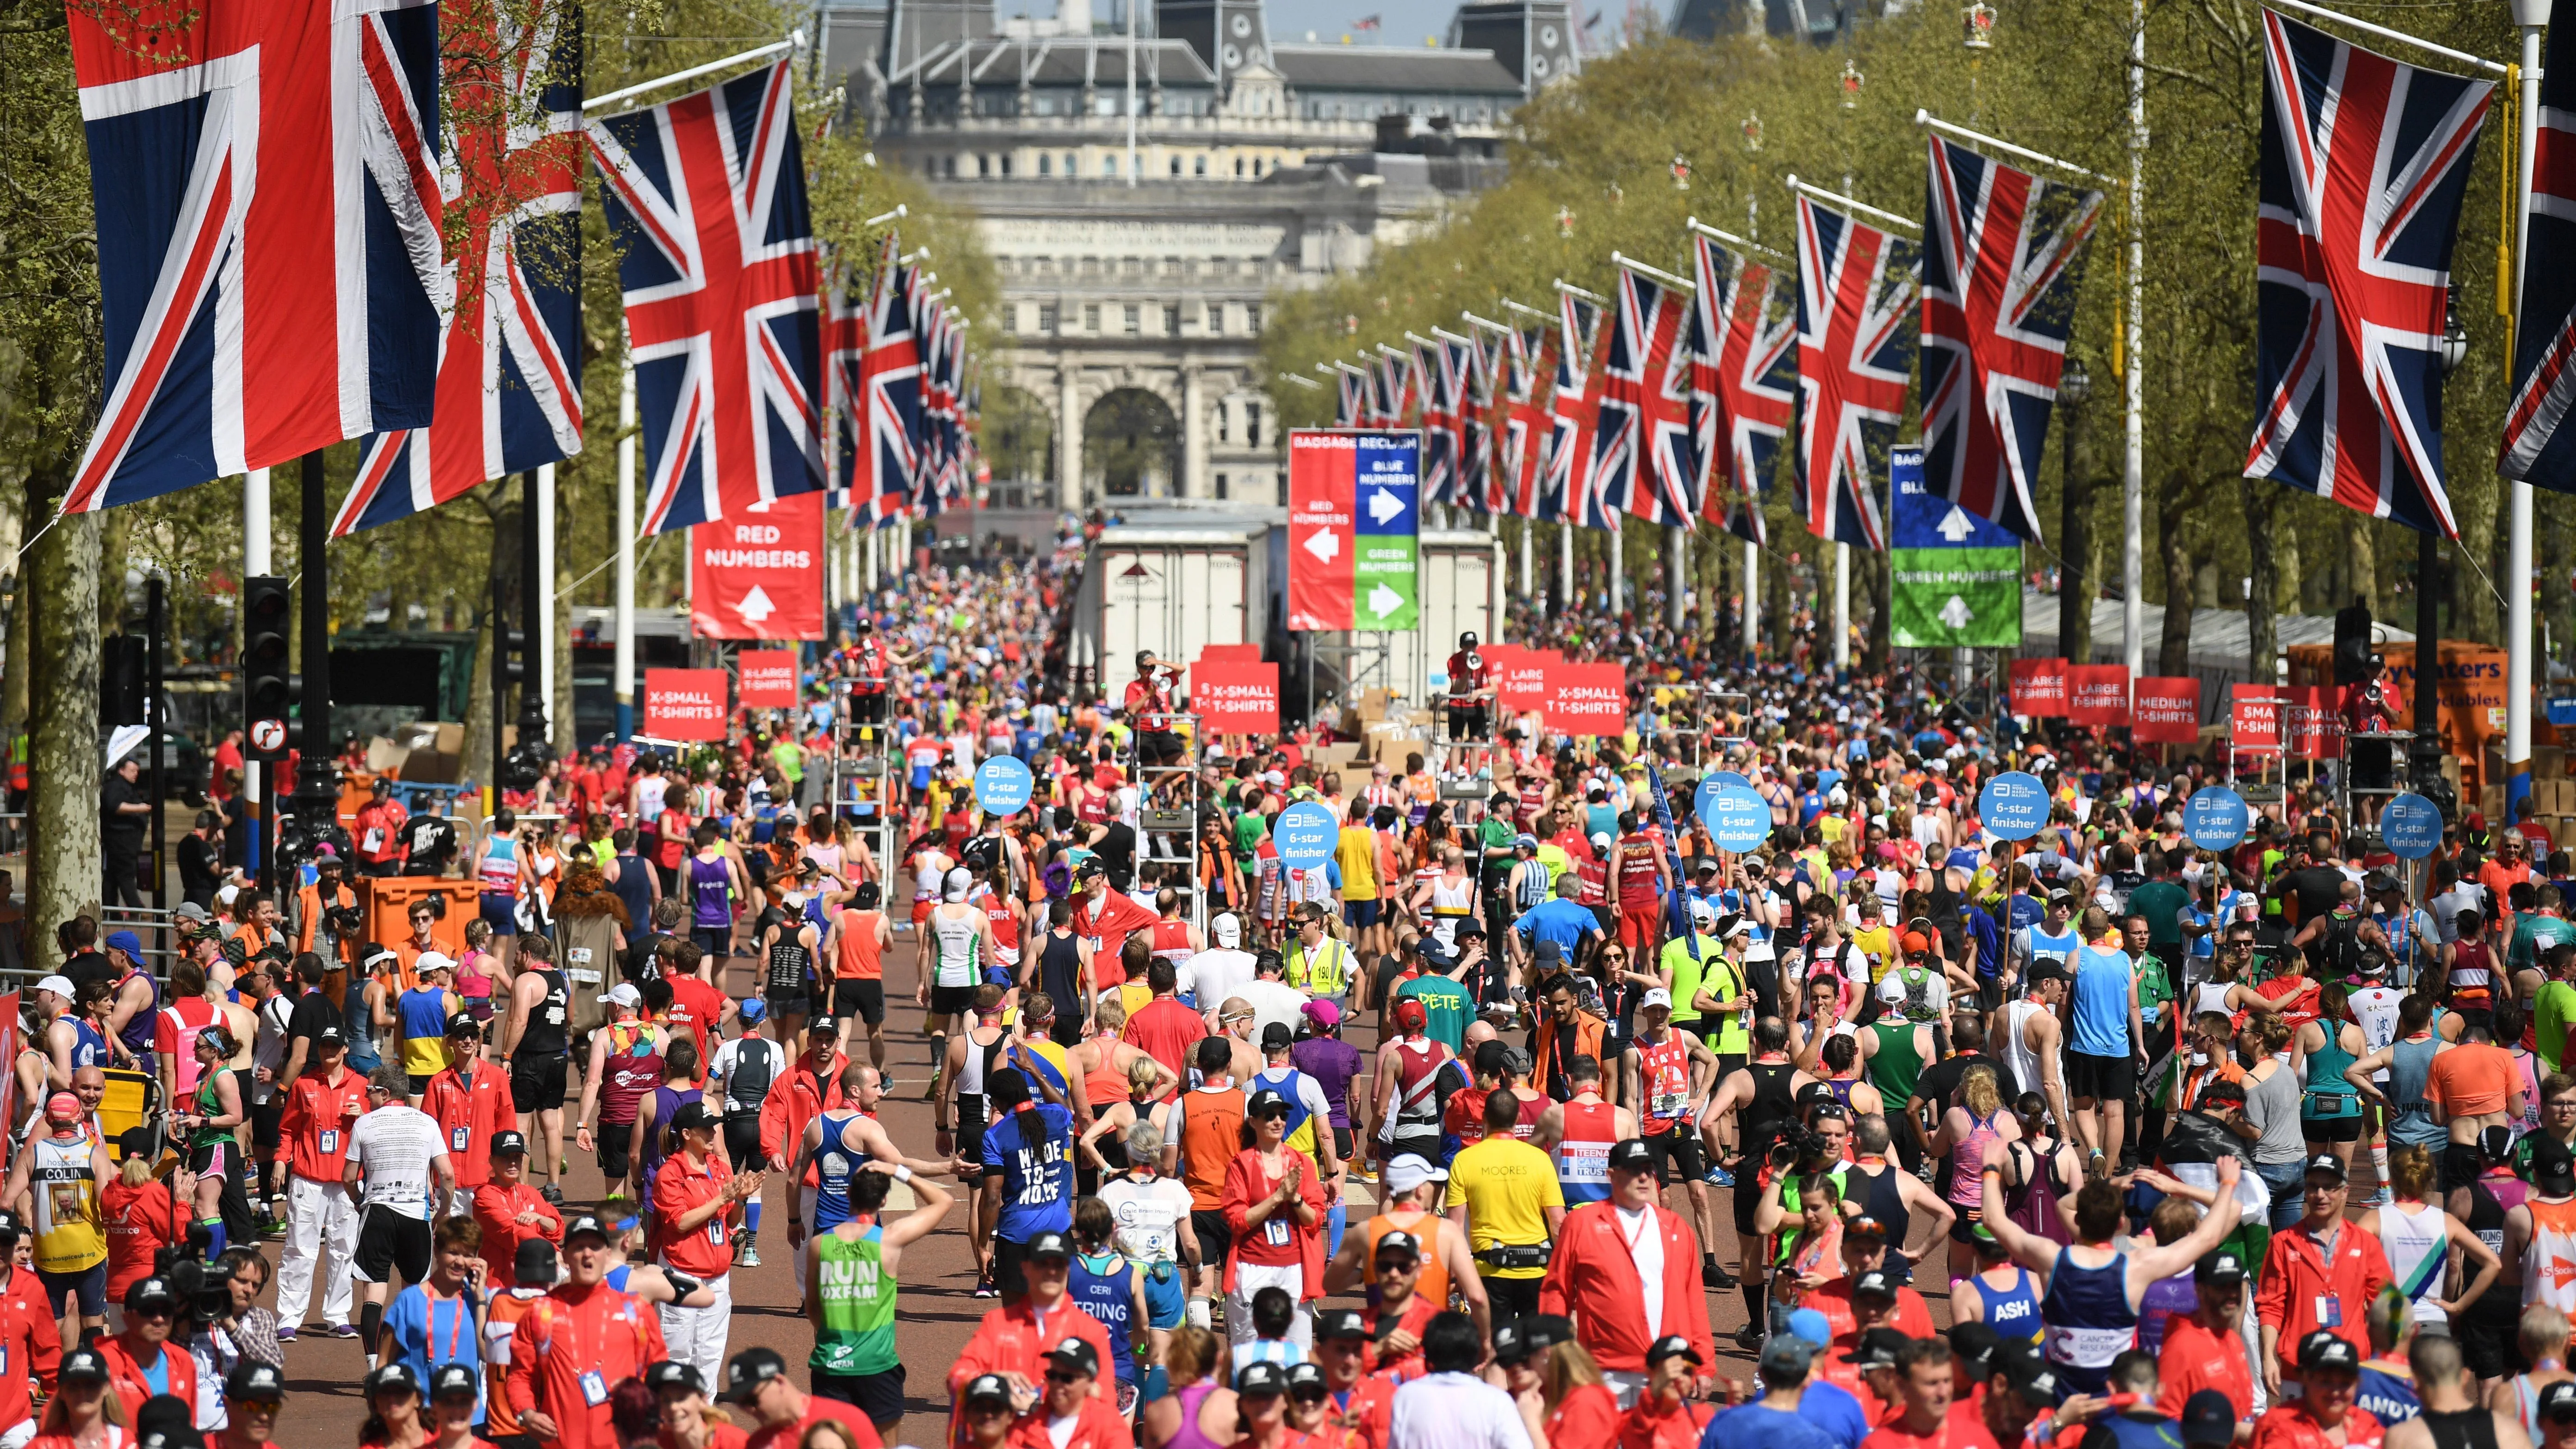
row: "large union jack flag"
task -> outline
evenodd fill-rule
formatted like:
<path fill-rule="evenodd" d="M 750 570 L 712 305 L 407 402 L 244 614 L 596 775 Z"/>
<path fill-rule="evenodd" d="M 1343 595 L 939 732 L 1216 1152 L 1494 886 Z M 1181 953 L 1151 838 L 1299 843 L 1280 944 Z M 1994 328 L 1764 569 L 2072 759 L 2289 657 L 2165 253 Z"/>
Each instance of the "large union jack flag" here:
<path fill-rule="evenodd" d="M 2266 85 L 2261 144 L 2258 256 L 2257 422 L 2245 470 L 2374 516 L 2456 536 L 2441 460 L 2441 358 L 2450 264 L 2462 196 L 2492 88 L 2488 84 L 2399 63 L 2267 10 L 2263 13 Z"/>
<path fill-rule="evenodd" d="M 1794 414 L 1797 393 L 1795 280 L 1788 272 L 1729 251 L 1705 235 L 1694 235 L 1695 333 L 1703 341 L 1692 371 L 1692 420 L 1701 453 L 1703 513 L 1735 535 L 1756 543 L 1768 542 L 1761 497 Z"/>
<path fill-rule="evenodd" d="M 1797 200 L 1799 267 L 1797 319 L 1800 440 L 1796 460 L 1806 524 L 1815 536 L 1877 551 L 1886 548 L 1878 495 L 1890 445 L 1902 418 L 1914 354 L 1915 246 L 1801 194 Z"/>
<path fill-rule="evenodd" d="M 1603 324 L 1599 305 L 1560 289 L 1559 361 L 1550 402 L 1551 427 L 1545 458 L 1539 517 L 1605 530 L 1615 525 L 1599 489 L 1595 470 L 1609 328 Z"/>
<path fill-rule="evenodd" d="M 1541 388 L 1557 369 L 1557 342 L 1545 326 L 1514 327 L 1504 335 L 1502 368 L 1497 385 L 1500 396 L 1495 434 L 1495 490 L 1499 501 L 1493 512 L 1512 512 L 1524 518 L 1554 517 L 1552 512 L 1543 512 L 1543 464 L 1550 430 L 1547 411 L 1541 403 Z"/>
<path fill-rule="evenodd" d="M 1371 413 L 1368 373 L 1347 364 L 1335 364 L 1336 394 L 1335 427 L 1346 428 L 1365 427 Z"/>
<path fill-rule="evenodd" d="M 2102 192 L 2046 181 L 1934 134 L 1930 146 L 1921 335 L 1926 489 L 2027 539 L 2042 537 L 2034 494 L 2089 241 L 2102 211 Z"/>
<path fill-rule="evenodd" d="M 789 63 L 784 62 L 648 109 L 593 121 L 588 130 L 604 176 L 606 217 L 621 250 L 620 270 L 650 479 L 644 531 L 657 532 L 735 515 L 754 503 L 820 489 L 818 262 L 792 112 Z"/>
<path fill-rule="evenodd" d="M 2552 25 L 2542 85 L 2515 340 L 2515 371 L 2497 467 L 2502 476 L 2565 492 L 2576 492 L 2576 430 L 2561 435 L 2560 427 L 2576 397 L 2576 269 L 2565 262 L 2576 253 L 2576 41 L 2563 61 L 2555 43 L 2565 29 Z"/>
<path fill-rule="evenodd" d="M 846 435 L 839 464 L 855 525 L 886 526 L 902 515 L 910 497 L 923 434 L 922 369 L 918 340 L 913 330 L 911 296 L 917 280 L 915 269 L 901 265 L 898 238 L 889 232 L 862 302 L 853 299 L 843 304 L 852 319 L 845 326 L 858 350 L 834 380 L 845 398 L 841 415 Z"/>
<path fill-rule="evenodd" d="M 1446 343 L 1434 340 L 1413 342 L 1411 367 L 1421 380 L 1421 502 L 1454 504 L 1460 501 L 1456 496 L 1459 436 L 1457 408 L 1461 378 Z"/>
<path fill-rule="evenodd" d="M 116 8 L 69 6 L 69 34 L 91 167 L 108 395 L 61 507 L 76 513 L 157 496 L 385 429 L 427 426 L 433 414 L 441 312 L 449 305 L 441 244 L 437 8 L 428 0 L 348 0 L 332 6 L 281 0 L 202 0 L 194 9 L 148 4 L 123 34 L 101 23 Z"/>
<path fill-rule="evenodd" d="M 1688 523 L 1696 518 L 1696 466 L 1688 427 L 1688 358 L 1679 345 L 1688 302 L 1677 290 L 1622 266 L 1608 336 L 1600 410 L 1595 483 L 1606 506 L 1655 523 Z"/>
<path fill-rule="evenodd" d="M 441 48 L 448 108 L 447 274 L 454 301 L 442 324 L 435 416 L 429 427 L 380 433 L 367 440 L 356 479 L 332 525 L 333 536 L 389 523 L 457 497 L 481 482 L 563 459 L 581 451 L 582 406 L 579 362 L 580 44 L 578 14 L 563 3 L 542 3 L 522 17 L 491 0 L 446 0 Z"/>

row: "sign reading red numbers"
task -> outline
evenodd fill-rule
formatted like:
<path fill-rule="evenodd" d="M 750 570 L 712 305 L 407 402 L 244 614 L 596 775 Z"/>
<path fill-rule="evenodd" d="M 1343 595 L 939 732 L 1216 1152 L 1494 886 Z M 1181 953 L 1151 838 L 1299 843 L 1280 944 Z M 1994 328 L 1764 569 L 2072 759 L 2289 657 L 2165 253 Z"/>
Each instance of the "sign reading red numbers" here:
<path fill-rule="evenodd" d="M 724 670 L 646 669 L 643 733 L 658 740 L 717 741 L 725 738 L 729 678 Z"/>
<path fill-rule="evenodd" d="M 820 640 L 823 636 L 823 561 L 824 493 L 814 492 L 784 497 L 734 517 L 690 528 L 691 630 L 701 638 L 760 640 Z"/>

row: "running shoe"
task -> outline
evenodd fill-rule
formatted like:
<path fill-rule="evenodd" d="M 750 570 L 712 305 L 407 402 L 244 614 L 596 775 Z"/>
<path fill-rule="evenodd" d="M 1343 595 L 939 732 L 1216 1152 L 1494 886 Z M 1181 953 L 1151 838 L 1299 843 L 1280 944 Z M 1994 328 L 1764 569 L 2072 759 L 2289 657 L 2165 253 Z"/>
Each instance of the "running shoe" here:
<path fill-rule="evenodd" d="M 991 1298 L 999 1295 L 990 1268 L 980 1274 L 972 1295 L 977 1298 Z"/>
<path fill-rule="evenodd" d="M 1737 1279 L 1711 1258 L 1704 1257 L 1701 1267 L 1702 1284 L 1706 1288 L 1716 1290 L 1730 1289 L 1737 1286 Z"/>
<path fill-rule="evenodd" d="M 746 1241 L 740 1254 L 736 1260 L 736 1266 L 750 1268 L 761 1266 L 761 1260 L 755 1244 Z"/>
<path fill-rule="evenodd" d="M 550 1204 L 558 1206 L 562 1205 L 564 1200 L 560 1187 L 551 1183 L 540 1189 L 540 1196 Z"/>
<path fill-rule="evenodd" d="M 297 1331 L 294 1327 L 280 1326 L 275 1332 L 275 1340 L 282 1345 L 294 1342 L 297 1337 Z"/>
<path fill-rule="evenodd" d="M 1712 1164 L 1704 1175 L 1704 1181 L 1707 1185 L 1731 1188 L 1736 1185 L 1735 1175 L 1722 1166 Z"/>
<path fill-rule="evenodd" d="M 346 1323 L 331 1325 L 329 1332 L 330 1337 L 341 1339 L 352 1339 L 360 1336 L 360 1331 L 354 1324 Z"/>
<path fill-rule="evenodd" d="M 1762 1329 L 1749 1322 L 1735 1333 L 1734 1340 L 1739 1347 L 1749 1351 L 1758 1352 L 1763 1345 L 1765 1336 Z"/>

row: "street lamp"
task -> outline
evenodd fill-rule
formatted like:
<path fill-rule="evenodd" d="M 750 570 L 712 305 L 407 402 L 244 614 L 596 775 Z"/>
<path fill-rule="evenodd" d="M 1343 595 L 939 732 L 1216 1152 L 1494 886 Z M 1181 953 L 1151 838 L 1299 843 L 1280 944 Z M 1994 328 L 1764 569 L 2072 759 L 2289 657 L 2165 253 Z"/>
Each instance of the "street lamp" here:
<path fill-rule="evenodd" d="M 2070 356 L 2064 363 L 2057 391 L 2060 398 L 2070 403 L 2081 404 L 2089 397 L 2091 379 L 2088 371 L 2079 360 Z"/>

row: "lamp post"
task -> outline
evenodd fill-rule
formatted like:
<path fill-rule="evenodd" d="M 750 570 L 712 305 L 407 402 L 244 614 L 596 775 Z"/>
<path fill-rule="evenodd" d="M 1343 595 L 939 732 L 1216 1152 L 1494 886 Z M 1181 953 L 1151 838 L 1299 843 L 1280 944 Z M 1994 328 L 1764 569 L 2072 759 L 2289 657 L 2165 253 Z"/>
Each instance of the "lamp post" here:
<path fill-rule="evenodd" d="M 2457 818 L 2457 802 L 2440 770 L 2443 751 L 2439 719 L 2438 681 L 2440 672 L 2439 597 L 2437 588 L 2441 534 L 2429 528 L 2418 536 L 2414 712 L 2408 758 L 2409 786 L 2441 808 L 2446 818 Z M 2442 370 L 2445 381 L 2464 360 L 2468 350 L 2468 334 L 2459 314 L 2457 285 L 2453 284 L 2446 295 L 2446 322 L 2441 351 Z"/>

